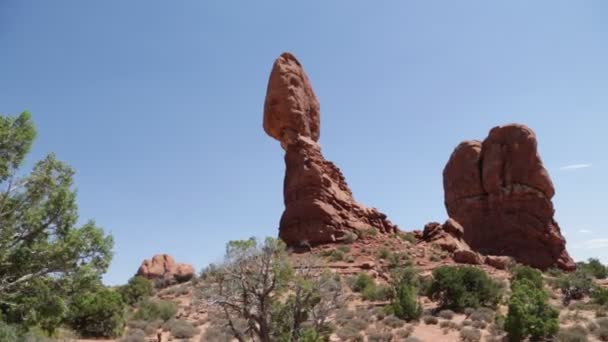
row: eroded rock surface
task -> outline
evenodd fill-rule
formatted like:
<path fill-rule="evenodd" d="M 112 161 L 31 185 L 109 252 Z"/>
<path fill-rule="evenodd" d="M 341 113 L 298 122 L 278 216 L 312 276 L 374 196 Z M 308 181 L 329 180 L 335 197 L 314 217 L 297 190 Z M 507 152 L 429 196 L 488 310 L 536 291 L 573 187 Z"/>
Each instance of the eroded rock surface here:
<path fill-rule="evenodd" d="M 464 240 L 464 229 L 458 222 L 450 218 L 442 225 L 436 222 L 432 222 L 425 225 L 424 229 L 420 238 L 424 242 L 436 245 L 443 250 L 449 252 L 453 260 L 458 263 L 475 264 L 483 264 L 483 258 L 477 253 L 471 250 L 467 243 Z"/>
<path fill-rule="evenodd" d="M 368 208 L 356 202 L 340 170 L 335 165 L 324 158 L 318 141 L 320 133 L 320 107 L 311 85 L 301 65 L 291 53 L 284 53 L 275 61 L 269 80 L 264 109 L 264 128 L 267 134 L 279 141 L 286 152 L 285 158 L 286 170 L 284 182 L 284 198 L 285 210 L 280 220 L 279 237 L 290 246 L 315 245 L 340 241 L 347 238 L 348 233 L 362 236 L 363 231 L 373 229 L 381 233 L 394 233 L 398 228 L 390 222 L 384 214 L 373 208 Z"/>
<path fill-rule="evenodd" d="M 493 128 L 484 141 L 466 141 L 458 145 L 452 154 L 443 172 L 445 203 L 449 216 L 464 226 L 464 239 L 473 250 L 487 255 L 512 256 L 516 261 L 542 269 L 557 266 L 566 270 L 574 270 L 575 264 L 565 249 L 565 240 L 554 217 L 554 209 L 551 199 L 555 192 L 550 178 L 537 151 L 537 142 L 534 132 L 524 125 L 512 124 Z"/>
<path fill-rule="evenodd" d="M 188 281 L 194 276 L 194 269 L 191 264 L 177 263 L 170 255 L 164 254 L 157 254 L 151 259 L 143 261 L 137 272 L 137 275 L 142 276 L 154 281 L 157 287 L 162 287 L 177 283 Z"/>

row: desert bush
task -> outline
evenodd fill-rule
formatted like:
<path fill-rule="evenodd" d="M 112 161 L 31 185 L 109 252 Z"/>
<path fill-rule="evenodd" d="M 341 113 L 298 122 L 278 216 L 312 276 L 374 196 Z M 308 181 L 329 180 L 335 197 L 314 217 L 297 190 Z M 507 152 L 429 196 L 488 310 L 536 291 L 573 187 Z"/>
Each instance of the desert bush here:
<path fill-rule="evenodd" d="M 233 336 L 228 329 L 230 328 L 223 326 L 211 325 L 206 329 L 199 342 L 223 342 L 232 340 Z"/>
<path fill-rule="evenodd" d="M 389 249 L 386 247 L 384 246 L 379 249 L 377 254 L 379 259 L 387 259 L 391 253 Z"/>
<path fill-rule="evenodd" d="M 459 326 L 457 323 L 450 321 L 441 321 L 439 324 L 440 327 L 443 328 L 457 330 L 459 330 Z"/>
<path fill-rule="evenodd" d="M 408 325 L 404 328 L 395 330 L 394 333 L 397 338 L 398 338 L 397 341 L 401 341 L 406 339 L 407 338 L 413 333 L 414 328 L 412 325 Z"/>
<path fill-rule="evenodd" d="M 488 323 L 490 323 L 494 321 L 495 313 L 492 309 L 486 308 L 479 308 L 473 312 L 469 315 L 469 319 L 473 321 L 482 321 Z"/>
<path fill-rule="evenodd" d="M 100 288 L 98 291 L 86 293 L 74 298 L 70 306 L 69 319 L 69 323 L 72 328 L 85 337 L 112 337 L 119 336 L 122 332 L 125 323 L 124 321 L 125 305 L 120 294 L 113 290 L 106 288 Z"/>
<path fill-rule="evenodd" d="M 472 325 L 473 321 L 466 319 L 467 320 L 463 320 L 461 324 L 463 327 L 470 326 Z"/>
<path fill-rule="evenodd" d="M 134 305 L 143 299 L 148 297 L 152 294 L 153 290 L 153 285 L 151 281 L 143 277 L 139 276 L 135 276 L 130 279 L 127 284 L 119 288 L 119 292 L 122 297 L 124 302 L 130 305 Z"/>
<path fill-rule="evenodd" d="M 329 260 L 333 262 L 341 261 L 344 260 L 345 254 L 344 252 L 338 249 L 334 249 L 329 255 Z"/>
<path fill-rule="evenodd" d="M 336 323 L 340 325 L 346 325 L 350 321 L 356 317 L 356 313 L 354 311 L 350 310 L 343 308 L 345 309 L 341 309 L 336 313 L 335 318 Z"/>
<path fill-rule="evenodd" d="M 437 317 L 431 316 L 424 316 L 422 319 L 423 322 L 428 325 L 434 325 L 438 324 L 438 320 Z"/>
<path fill-rule="evenodd" d="M 454 317 L 454 311 L 447 309 L 445 310 L 441 310 L 438 315 L 440 317 L 445 319 L 450 320 Z"/>
<path fill-rule="evenodd" d="M 475 310 L 476 309 L 468 307 L 463 310 L 463 312 L 468 318 L 473 312 L 474 314 Z"/>
<path fill-rule="evenodd" d="M 404 342 L 424 342 L 418 338 L 414 337 L 409 337 L 405 339 Z"/>
<path fill-rule="evenodd" d="M 174 317 L 177 312 L 177 306 L 172 302 L 160 300 L 145 300 L 140 303 L 136 312 L 135 311 L 134 319 L 147 321 L 151 321 L 158 320 L 167 321 Z"/>
<path fill-rule="evenodd" d="M 608 288 L 598 287 L 592 291 L 591 296 L 593 303 L 600 305 L 604 305 L 608 304 Z"/>
<path fill-rule="evenodd" d="M 407 232 L 399 232 L 397 236 L 402 240 L 407 241 L 411 243 L 415 243 L 417 240 L 414 234 L 415 233 Z"/>
<path fill-rule="evenodd" d="M 556 267 L 552 267 L 547 270 L 546 271 L 547 274 L 552 277 L 557 277 L 562 276 L 564 272 L 560 269 Z"/>
<path fill-rule="evenodd" d="M 559 327 L 558 322 L 558 312 L 548 304 L 548 295 L 542 288 L 538 288 L 536 284 L 528 279 L 522 279 L 512 283 L 512 294 L 508 304 L 509 309 L 504 325 L 504 329 L 507 333 L 510 341 L 520 341 L 529 336 L 532 340 L 537 340 L 551 337 L 557 333 Z"/>
<path fill-rule="evenodd" d="M 391 342 L 393 339 L 393 333 L 389 331 L 381 331 L 377 329 L 370 329 L 367 333 L 367 341 L 370 342 Z"/>
<path fill-rule="evenodd" d="M 529 266 L 518 265 L 513 268 L 511 282 L 519 281 L 525 279 L 529 280 L 535 286 L 539 288 L 543 288 L 543 282 L 542 273 L 538 270 Z"/>
<path fill-rule="evenodd" d="M 399 279 L 394 286 L 394 291 L 395 295 L 390 307 L 395 315 L 396 316 L 407 321 L 414 320 L 418 320 L 422 314 L 422 308 L 418 300 L 418 294 L 420 283 L 417 273 L 413 268 L 409 267 L 395 275 Z"/>
<path fill-rule="evenodd" d="M 364 338 L 360 331 L 348 326 L 345 326 L 337 331 L 336 333 L 339 338 L 344 341 L 355 342 L 363 342 Z"/>
<path fill-rule="evenodd" d="M 591 258 L 586 262 L 577 262 L 577 269 L 584 271 L 592 276 L 597 279 L 605 279 L 608 275 L 608 268 L 604 265 L 596 258 Z"/>
<path fill-rule="evenodd" d="M 446 266 L 442 266 L 433 270 L 433 281 L 428 291 L 429 297 L 440 301 L 441 307 L 458 311 L 460 311 L 468 307 L 474 307 L 487 306 L 494 307 L 500 300 L 502 296 L 502 288 L 501 284 L 493 280 L 483 271 L 477 268 L 470 266 L 460 266 L 454 267 Z"/>
<path fill-rule="evenodd" d="M 460 332 L 460 337 L 462 341 L 467 342 L 477 342 L 481 340 L 481 331 L 477 329 L 471 328 L 465 327 L 467 328 L 463 328 Z"/>
<path fill-rule="evenodd" d="M 578 325 L 574 326 L 560 329 L 556 337 L 558 342 L 588 342 L 588 331 L 585 327 Z"/>
<path fill-rule="evenodd" d="M 353 243 L 358 239 L 358 235 L 351 231 L 347 231 L 344 235 L 344 241 L 347 243 Z"/>
<path fill-rule="evenodd" d="M 487 327 L 487 323 L 483 321 L 473 321 L 471 326 L 474 328 L 480 329 L 482 330 L 486 328 Z"/>
<path fill-rule="evenodd" d="M 14 326 L 6 324 L 5 322 L 0 321 L 0 341 L 17 341 L 17 339 L 18 335 L 17 330 Z"/>
<path fill-rule="evenodd" d="M 367 286 L 362 292 L 362 297 L 364 300 L 379 301 L 388 300 L 392 298 L 393 294 L 392 289 L 388 286 L 383 284 L 377 285 L 374 283 Z"/>
<path fill-rule="evenodd" d="M 349 285 L 354 292 L 361 292 L 366 288 L 371 285 L 375 285 L 373 278 L 366 273 L 362 273 L 357 276 L 358 277 L 350 278 L 349 279 Z"/>
<path fill-rule="evenodd" d="M 369 322 L 366 321 L 359 318 L 357 318 L 350 320 L 346 325 L 346 327 L 349 327 L 353 329 L 351 330 L 361 331 L 365 330 L 369 325 Z"/>
<path fill-rule="evenodd" d="M 136 329 L 129 329 L 124 337 L 119 340 L 121 342 L 145 342 L 147 341 L 145 332 L 143 330 L 135 328 Z"/>
<path fill-rule="evenodd" d="M 172 336 L 176 338 L 191 338 L 195 335 L 199 333 L 199 329 L 194 326 L 189 322 L 182 320 L 174 320 L 170 325 L 170 331 Z"/>
<path fill-rule="evenodd" d="M 358 230 L 359 238 L 364 239 L 365 239 L 369 237 L 373 237 L 377 236 L 378 232 L 378 230 L 377 229 L 373 227 L 369 227 L 369 228 L 362 230 Z"/>
<path fill-rule="evenodd" d="M 566 274 L 556 280 L 556 284 L 563 294 L 563 300 L 565 304 L 568 304 L 571 300 L 576 299 L 576 300 L 581 299 L 585 296 L 590 294 L 594 286 L 592 276 L 584 270 L 576 270 L 574 273 Z"/>
<path fill-rule="evenodd" d="M 396 329 L 394 328 L 399 328 L 404 326 L 405 325 L 405 321 L 395 316 L 391 315 L 389 315 L 382 320 L 382 323 L 387 326 Z"/>

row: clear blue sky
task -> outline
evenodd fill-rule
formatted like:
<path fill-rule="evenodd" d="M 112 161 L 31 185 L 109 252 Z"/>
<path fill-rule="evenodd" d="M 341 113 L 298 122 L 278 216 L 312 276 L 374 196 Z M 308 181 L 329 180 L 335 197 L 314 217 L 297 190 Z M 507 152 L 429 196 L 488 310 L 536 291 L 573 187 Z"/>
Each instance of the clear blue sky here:
<path fill-rule="evenodd" d="M 326 157 L 342 169 L 359 202 L 381 209 L 403 229 L 420 229 L 426 222 L 445 220 L 441 172 L 454 147 L 464 139 L 484 138 L 492 126 L 512 122 L 526 123 L 537 132 L 541 155 L 556 185 L 556 217 L 568 239 L 568 250 L 578 259 L 597 256 L 608 262 L 607 192 L 608 72 L 608 3 L 604 1 L 347 1 L 234 1 L 81 1 L 0 0 L 0 112 L 8 115 L 31 110 L 40 132 L 29 162 L 52 151 L 75 168 L 81 219 L 93 218 L 115 237 L 115 258 L 104 280 L 110 284 L 123 283 L 134 273 L 142 260 L 163 251 L 198 268 L 222 257 L 225 241 L 253 236 L 275 236 L 282 209 L 283 152 L 279 144 L 262 131 L 262 111 L 268 75 L 273 61 L 282 51 L 292 51 L 304 65 L 321 103 L 321 143 Z M 588 167 L 561 169 L 578 163 Z"/>

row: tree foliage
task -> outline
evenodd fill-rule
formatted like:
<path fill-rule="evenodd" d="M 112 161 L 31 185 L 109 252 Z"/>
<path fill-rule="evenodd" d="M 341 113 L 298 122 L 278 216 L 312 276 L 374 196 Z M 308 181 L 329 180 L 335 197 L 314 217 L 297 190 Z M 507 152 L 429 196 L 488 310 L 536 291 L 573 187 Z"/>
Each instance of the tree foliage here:
<path fill-rule="evenodd" d="M 51 154 L 34 164 L 30 173 L 20 170 L 34 140 L 36 133 L 30 114 L 25 112 L 16 117 L 0 116 L 0 310 L 6 321 L 25 326 L 38 325 L 51 333 L 65 317 L 70 298 L 90 287 L 92 283 L 100 284 L 100 276 L 107 268 L 111 259 L 113 242 L 92 220 L 78 227 L 78 211 L 73 183 L 74 171 Z"/>
<path fill-rule="evenodd" d="M 221 317 L 225 326 L 238 341 L 259 340 L 263 342 L 278 341 L 318 341 L 326 331 L 328 314 L 341 305 L 341 282 L 329 273 L 320 272 L 314 261 L 305 260 L 294 269 L 287 256 L 284 243 L 279 240 L 269 238 L 260 244 L 253 238 L 248 240 L 228 242 L 225 259 L 223 265 L 210 267 L 202 274 L 200 282 L 200 294 L 212 304 L 213 312 L 216 317 Z"/>
<path fill-rule="evenodd" d="M 414 320 L 418 320 L 422 314 L 422 307 L 418 299 L 418 295 L 420 286 L 420 282 L 417 274 L 413 268 L 409 267 L 394 275 L 397 280 L 394 285 L 394 297 L 391 303 L 391 307 L 394 314 L 396 316 L 407 321 Z"/>
<path fill-rule="evenodd" d="M 144 277 L 140 276 L 135 276 L 130 279 L 126 285 L 120 287 L 119 291 L 122 296 L 124 302 L 130 305 L 134 305 L 146 298 L 150 296 L 153 292 L 153 285 L 151 281 Z"/>
<path fill-rule="evenodd" d="M 502 297 L 502 285 L 489 277 L 483 270 L 470 266 L 442 266 L 433 270 L 433 280 L 428 290 L 429 297 L 440 301 L 442 307 L 457 311 L 461 311 L 468 307 L 475 308 L 482 306 L 495 307 Z"/>
<path fill-rule="evenodd" d="M 508 309 L 509 310 L 504 324 L 504 328 L 508 335 L 509 341 L 517 342 L 522 341 L 528 337 L 533 341 L 542 340 L 555 335 L 559 329 L 558 317 L 559 313 L 548 304 L 548 295 L 543 289 L 542 284 L 540 286 L 529 279 L 522 279 L 512 282 L 511 286 L 512 292 L 509 302 Z"/>
<path fill-rule="evenodd" d="M 88 292 L 78 297 L 73 300 L 70 307 L 69 320 L 70 326 L 85 337 L 115 337 L 121 335 L 123 331 L 125 322 L 124 318 L 125 310 L 125 305 L 120 294 L 111 289 L 105 288 L 101 288 L 97 291 L 93 292 Z"/>

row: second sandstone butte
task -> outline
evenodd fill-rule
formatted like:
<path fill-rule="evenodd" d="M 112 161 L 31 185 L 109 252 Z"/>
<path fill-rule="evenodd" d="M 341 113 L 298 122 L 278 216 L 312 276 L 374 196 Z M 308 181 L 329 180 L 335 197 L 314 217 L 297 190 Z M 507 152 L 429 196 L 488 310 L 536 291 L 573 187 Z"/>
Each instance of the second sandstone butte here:
<path fill-rule="evenodd" d="M 459 222 L 464 228 L 464 239 L 472 249 L 484 254 L 513 256 L 517 262 L 544 269 L 556 266 L 565 270 L 574 270 L 575 264 L 565 249 L 565 240 L 554 217 L 554 208 L 551 200 L 555 192 L 550 178 L 537 152 L 537 141 L 534 132 L 524 125 L 511 124 L 493 128 L 484 141 L 466 141 L 457 146 L 450 158 L 443 172 L 445 203 L 449 216 Z"/>
<path fill-rule="evenodd" d="M 264 129 L 268 135 L 278 140 L 285 151 L 286 174 L 284 180 L 284 198 L 285 210 L 280 220 L 279 237 L 290 246 L 311 246 L 345 240 L 349 234 L 362 235 L 366 231 L 371 229 L 380 233 L 394 233 L 398 229 L 382 213 L 373 208 L 368 208 L 356 202 L 340 170 L 332 163 L 324 159 L 318 141 L 320 134 L 320 107 L 309 80 L 299 61 L 291 53 L 284 53 L 275 61 L 270 75 L 264 107 Z"/>

